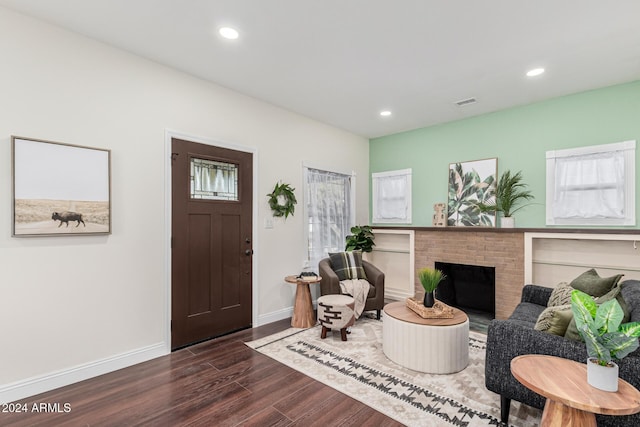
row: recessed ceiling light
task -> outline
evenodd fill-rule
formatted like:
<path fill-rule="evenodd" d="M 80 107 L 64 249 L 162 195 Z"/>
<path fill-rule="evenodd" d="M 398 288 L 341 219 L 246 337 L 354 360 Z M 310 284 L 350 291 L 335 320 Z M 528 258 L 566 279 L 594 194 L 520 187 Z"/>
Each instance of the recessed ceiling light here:
<path fill-rule="evenodd" d="M 529 77 L 532 77 L 540 75 L 544 73 L 546 69 L 542 68 L 536 68 L 531 70 L 530 70 L 525 74 Z"/>
<path fill-rule="evenodd" d="M 238 31 L 230 27 L 223 27 L 219 29 L 219 34 L 223 37 L 227 39 L 233 40 L 238 39 L 239 35 Z"/>
<path fill-rule="evenodd" d="M 384 110 L 380 112 L 380 116 L 386 117 L 391 116 L 392 112 L 388 110 Z"/>

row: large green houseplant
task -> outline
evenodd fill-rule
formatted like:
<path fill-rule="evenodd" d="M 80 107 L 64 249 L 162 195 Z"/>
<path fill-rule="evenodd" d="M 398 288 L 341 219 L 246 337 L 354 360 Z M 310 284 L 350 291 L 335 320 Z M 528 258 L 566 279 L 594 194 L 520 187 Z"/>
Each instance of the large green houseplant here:
<path fill-rule="evenodd" d="M 374 242 L 375 236 L 370 226 L 367 225 L 359 226 L 356 225 L 350 229 L 352 234 L 346 237 L 346 244 L 345 251 L 361 250 L 363 252 L 371 252 L 375 244 Z"/>
<path fill-rule="evenodd" d="M 622 324 L 624 313 L 619 303 L 615 298 L 605 302 L 598 306 L 592 297 L 582 291 L 574 290 L 571 295 L 571 306 L 579 333 L 585 341 L 589 358 L 587 362 L 588 376 L 588 382 L 595 387 L 608 391 L 617 391 L 618 377 L 618 367 L 612 359 L 620 360 L 635 350 L 639 347 L 640 322 L 631 322 Z M 610 377 L 601 382 L 593 375 L 598 375 L 598 371 Z"/>
<path fill-rule="evenodd" d="M 426 267 L 418 270 L 419 279 L 425 291 L 423 303 L 425 307 L 433 307 L 435 300 L 434 292 L 442 280 L 443 280 L 447 277 L 439 270 L 434 268 Z"/>
<path fill-rule="evenodd" d="M 513 220 L 505 220 L 505 218 L 511 218 L 514 213 L 529 204 L 523 204 L 517 207 L 516 206 L 524 201 L 530 200 L 534 198 L 527 186 L 523 181 L 521 170 L 514 174 L 509 170 L 505 170 L 501 176 L 496 186 L 495 201 L 488 203 L 479 203 L 476 205 L 481 212 L 485 212 L 494 210 L 503 214 L 503 227 L 513 227 Z"/>

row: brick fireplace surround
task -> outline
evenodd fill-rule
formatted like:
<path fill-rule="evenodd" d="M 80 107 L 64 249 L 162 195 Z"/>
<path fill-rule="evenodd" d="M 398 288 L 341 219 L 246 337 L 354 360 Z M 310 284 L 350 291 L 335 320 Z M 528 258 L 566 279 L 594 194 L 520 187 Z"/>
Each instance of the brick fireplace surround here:
<path fill-rule="evenodd" d="M 519 302 L 524 284 L 525 266 L 525 233 L 556 233 L 576 235 L 576 239 L 585 234 L 590 235 L 600 234 L 605 235 L 604 241 L 617 242 L 637 242 L 638 229 L 619 230 L 615 229 L 572 229 L 550 228 L 501 228 L 479 227 L 399 227 L 375 226 L 376 229 L 414 230 L 414 268 L 433 267 L 436 261 L 448 263 L 495 267 L 495 302 L 497 319 L 505 319 L 509 317 Z M 633 275 L 628 272 L 628 277 L 636 279 L 637 267 L 637 252 L 634 248 L 632 256 L 627 252 L 621 252 L 618 245 L 616 254 L 620 254 L 632 268 Z M 424 292 L 416 273 L 414 285 L 414 295 L 420 297 Z M 621 235 L 619 240 L 605 236 L 612 234 Z M 618 264 L 613 268 L 619 270 Z"/>
<path fill-rule="evenodd" d="M 415 229 L 415 265 L 422 267 L 434 267 L 435 261 L 451 263 L 495 267 L 495 301 L 496 309 L 495 318 L 506 320 L 520 301 L 522 288 L 524 284 L 524 232 L 508 232 L 498 229 L 485 229 L 481 231 L 468 231 L 464 229 L 453 230 L 448 227 L 446 230 L 430 229 Z M 416 294 L 423 294 L 423 289 L 417 277 L 415 284 Z"/>

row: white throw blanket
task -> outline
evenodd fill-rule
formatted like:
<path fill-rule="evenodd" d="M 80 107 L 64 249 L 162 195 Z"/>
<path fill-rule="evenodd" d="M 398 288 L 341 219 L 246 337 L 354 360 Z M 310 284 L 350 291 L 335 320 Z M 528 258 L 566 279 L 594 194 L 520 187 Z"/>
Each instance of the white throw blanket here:
<path fill-rule="evenodd" d="M 351 295 L 355 300 L 354 309 L 355 318 L 358 319 L 362 313 L 364 309 L 370 286 L 369 282 L 364 279 L 350 279 L 341 281 L 340 282 L 341 293 Z"/>

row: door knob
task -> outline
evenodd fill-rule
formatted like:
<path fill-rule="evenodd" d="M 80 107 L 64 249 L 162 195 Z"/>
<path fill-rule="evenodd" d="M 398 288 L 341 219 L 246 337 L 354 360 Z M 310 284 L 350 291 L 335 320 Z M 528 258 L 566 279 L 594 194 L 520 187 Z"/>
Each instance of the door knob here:
<path fill-rule="evenodd" d="M 245 250 L 245 255 L 249 256 L 253 254 L 253 250 L 249 249 L 246 249 L 248 250 Z"/>

